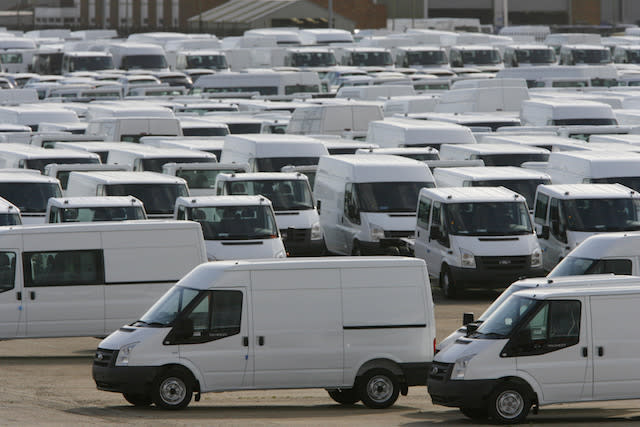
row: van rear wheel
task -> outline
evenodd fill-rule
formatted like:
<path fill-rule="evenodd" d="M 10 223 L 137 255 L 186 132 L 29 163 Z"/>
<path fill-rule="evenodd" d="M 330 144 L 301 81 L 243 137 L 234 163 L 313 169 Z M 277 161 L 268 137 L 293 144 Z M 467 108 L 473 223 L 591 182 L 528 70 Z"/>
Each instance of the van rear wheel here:
<path fill-rule="evenodd" d="M 352 405 L 356 403 L 360 400 L 357 394 L 355 389 L 342 389 L 338 390 L 338 389 L 331 390 L 327 389 L 329 396 L 336 402 L 345 405 Z"/>
<path fill-rule="evenodd" d="M 458 296 L 458 292 L 457 285 L 454 280 L 449 269 L 446 265 L 442 267 L 440 275 L 440 285 L 445 296 L 446 297 L 452 299 L 456 298 Z"/>
<path fill-rule="evenodd" d="M 374 409 L 383 409 L 392 406 L 398 398 L 400 389 L 399 381 L 395 375 L 386 369 L 377 368 L 367 371 L 357 382 L 357 394 L 365 406 Z"/>
<path fill-rule="evenodd" d="M 190 376 L 182 369 L 172 368 L 158 375 L 154 382 L 152 394 L 152 399 L 156 406 L 166 409 L 174 410 L 183 409 L 190 403 L 193 392 L 193 385 Z"/>
<path fill-rule="evenodd" d="M 123 393 L 123 397 L 124 397 L 126 401 L 133 405 L 138 407 L 147 406 L 151 405 L 152 401 L 150 395 L 143 394 Z"/>

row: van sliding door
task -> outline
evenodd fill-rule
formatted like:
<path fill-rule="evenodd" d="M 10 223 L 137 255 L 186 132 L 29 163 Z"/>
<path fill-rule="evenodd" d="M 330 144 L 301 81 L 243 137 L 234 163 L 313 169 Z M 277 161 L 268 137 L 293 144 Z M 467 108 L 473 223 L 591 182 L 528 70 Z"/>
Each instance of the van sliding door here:
<path fill-rule="evenodd" d="M 24 334 L 24 318 L 23 303 L 24 293 L 21 282 L 16 274 L 16 267 L 20 268 L 18 254 L 19 250 L 3 249 L 0 253 L 0 339 L 7 338 L 13 338 Z"/>

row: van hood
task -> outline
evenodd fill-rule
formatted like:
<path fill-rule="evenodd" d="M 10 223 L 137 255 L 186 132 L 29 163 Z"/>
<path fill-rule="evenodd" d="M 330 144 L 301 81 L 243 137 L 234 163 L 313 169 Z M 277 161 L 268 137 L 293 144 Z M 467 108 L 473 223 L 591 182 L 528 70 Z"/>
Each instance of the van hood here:
<path fill-rule="evenodd" d="M 315 223 L 319 222 L 319 218 L 316 209 L 308 209 L 306 210 L 276 211 L 275 213 L 277 225 L 279 229 L 295 228 L 298 229 L 310 229 L 313 225 Z"/>
<path fill-rule="evenodd" d="M 361 216 L 366 216 L 366 223 L 377 225 L 386 231 L 408 231 L 415 232 L 416 224 L 416 216 L 415 212 L 391 212 L 387 213 L 375 212 L 361 212 Z"/>
<path fill-rule="evenodd" d="M 168 334 L 171 329 L 170 327 L 164 328 L 158 328 L 146 327 L 142 328 L 125 325 L 112 333 L 100 342 L 99 348 L 110 350 L 118 350 L 123 346 L 135 342 L 141 342 L 147 340 L 152 337 L 161 335 L 163 338 Z"/>
<path fill-rule="evenodd" d="M 239 240 L 205 240 L 207 257 L 210 261 L 217 260 L 251 259 L 268 258 L 284 258 L 286 254 L 281 238 L 267 238 L 263 239 Z"/>
<path fill-rule="evenodd" d="M 583 232 L 571 231 L 567 233 L 568 242 L 568 246 L 572 249 L 576 247 L 583 242 L 589 237 L 596 234 L 602 234 L 598 232 Z"/>
<path fill-rule="evenodd" d="M 526 235 L 488 236 L 473 236 L 451 235 L 452 247 L 458 247 L 470 252 L 476 256 L 502 256 L 506 255 L 513 256 L 519 256 L 530 255 L 534 250 L 540 248 L 535 234 L 528 234 Z"/>
<path fill-rule="evenodd" d="M 482 353 L 487 349 L 494 346 L 502 349 L 508 341 L 508 339 L 471 339 L 463 337 L 460 337 L 451 344 L 442 349 L 438 352 L 434 358 L 434 362 L 449 363 L 454 363 L 459 359 L 463 357 Z"/>

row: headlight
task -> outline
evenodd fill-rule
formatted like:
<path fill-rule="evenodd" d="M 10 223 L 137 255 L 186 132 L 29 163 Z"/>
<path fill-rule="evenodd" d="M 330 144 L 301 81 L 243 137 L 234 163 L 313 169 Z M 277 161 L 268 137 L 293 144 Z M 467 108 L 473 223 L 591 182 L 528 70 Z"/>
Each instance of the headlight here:
<path fill-rule="evenodd" d="M 322 230 L 319 222 L 317 222 L 312 225 L 311 230 L 311 240 L 317 240 L 322 239 Z"/>
<path fill-rule="evenodd" d="M 542 265 L 542 253 L 541 249 L 535 249 L 531 256 L 531 267 L 541 267 Z"/>
<path fill-rule="evenodd" d="M 451 380 L 463 380 L 465 376 L 466 370 L 470 361 L 476 354 L 472 354 L 458 359 L 455 363 L 451 375 Z"/>
<path fill-rule="evenodd" d="M 462 249 L 460 249 L 461 257 L 461 267 L 466 268 L 476 268 L 475 256 L 470 252 L 466 250 Z"/>
<path fill-rule="evenodd" d="M 384 239 L 385 236 L 382 227 L 372 224 L 370 224 L 370 232 L 371 240 L 374 241 L 379 241 L 380 239 Z"/>
<path fill-rule="evenodd" d="M 116 366 L 127 366 L 129 363 L 129 359 L 131 352 L 133 349 L 139 342 L 135 342 L 126 345 L 120 348 L 116 361 Z"/>

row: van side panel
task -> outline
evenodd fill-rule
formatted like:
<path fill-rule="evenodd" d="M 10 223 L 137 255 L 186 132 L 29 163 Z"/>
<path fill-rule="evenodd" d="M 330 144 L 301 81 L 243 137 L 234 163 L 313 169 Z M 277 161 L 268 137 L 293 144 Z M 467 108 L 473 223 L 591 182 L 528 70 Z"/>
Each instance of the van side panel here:
<path fill-rule="evenodd" d="M 428 282 L 423 267 L 397 267 L 387 266 L 383 268 L 353 268 L 341 270 L 343 303 L 345 360 L 344 383 L 353 385 L 359 368 L 365 363 L 374 359 L 386 359 L 401 364 L 432 361 L 433 356 L 433 345 L 430 341 L 433 327 L 431 316 L 427 316 L 427 309 L 431 307 L 430 296 L 427 292 Z M 426 369 L 423 376 L 426 382 Z M 390 354 L 388 349 L 394 349 Z"/>
<path fill-rule="evenodd" d="M 254 330 L 253 341 L 255 352 L 255 388 L 333 387 L 342 383 L 343 351 L 342 332 L 342 308 L 340 290 L 340 274 L 338 268 L 322 269 L 284 269 L 255 271 L 251 272 L 253 319 Z"/>

